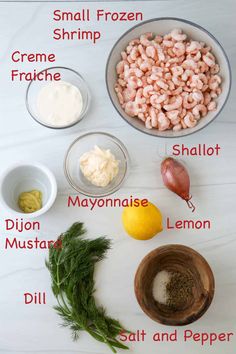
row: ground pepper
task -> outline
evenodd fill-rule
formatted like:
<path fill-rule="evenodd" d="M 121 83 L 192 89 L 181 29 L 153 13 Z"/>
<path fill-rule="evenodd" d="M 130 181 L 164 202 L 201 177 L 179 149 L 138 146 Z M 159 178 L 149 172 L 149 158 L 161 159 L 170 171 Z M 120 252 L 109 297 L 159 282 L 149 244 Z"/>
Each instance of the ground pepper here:
<path fill-rule="evenodd" d="M 168 296 L 167 305 L 176 311 L 182 308 L 188 303 L 190 299 L 193 295 L 192 290 L 194 283 L 192 276 L 188 274 L 184 274 L 179 272 L 175 272 L 171 273 L 171 278 L 166 287 L 167 294 Z"/>

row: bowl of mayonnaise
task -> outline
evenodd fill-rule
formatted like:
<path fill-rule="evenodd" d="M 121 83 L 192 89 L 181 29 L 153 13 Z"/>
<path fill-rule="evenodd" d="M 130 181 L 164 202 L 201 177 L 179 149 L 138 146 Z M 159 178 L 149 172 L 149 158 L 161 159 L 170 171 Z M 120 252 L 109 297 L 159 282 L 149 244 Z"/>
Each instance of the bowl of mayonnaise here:
<path fill-rule="evenodd" d="M 129 157 L 127 149 L 121 141 L 115 137 L 107 133 L 101 132 L 91 132 L 82 135 L 71 144 L 66 154 L 64 166 L 65 175 L 70 185 L 78 192 L 86 196 L 100 198 L 111 194 L 117 191 L 123 183 L 127 174 L 129 161 Z"/>
<path fill-rule="evenodd" d="M 40 72 L 38 75 L 42 75 L 43 79 L 41 81 L 40 79 L 31 81 L 27 89 L 26 96 L 26 106 L 32 118 L 40 124 L 49 128 L 58 129 L 63 129 L 73 126 L 82 120 L 88 110 L 90 101 L 90 95 L 88 86 L 82 76 L 74 70 L 64 67 L 51 67 Z"/>

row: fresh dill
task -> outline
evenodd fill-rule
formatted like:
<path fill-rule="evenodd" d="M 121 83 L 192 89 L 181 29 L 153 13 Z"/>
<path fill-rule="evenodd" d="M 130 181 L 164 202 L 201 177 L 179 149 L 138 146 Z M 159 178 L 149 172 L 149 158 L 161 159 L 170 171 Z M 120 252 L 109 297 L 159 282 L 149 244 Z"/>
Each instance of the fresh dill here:
<path fill-rule="evenodd" d="M 88 240 L 83 237 L 86 231 L 82 223 L 76 222 L 66 232 L 60 235 L 58 239 L 62 242 L 62 247 L 59 249 L 52 246 L 49 250 L 49 258 L 46 262 L 46 265 L 51 274 L 52 290 L 57 300 L 57 304 L 54 308 L 63 320 L 63 326 L 71 328 L 73 340 L 77 340 L 79 336 L 79 331 L 86 331 L 95 339 L 106 344 L 116 354 L 116 348 L 125 349 L 129 349 L 116 338 L 124 329 L 118 321 L 107 316 L 104 308 L 97 306 L 93 295 L 95 290 L 94 285 L 94 270 L 96 262 L 102 260 L 110 247 L 110 240 L 104 237 L 100 237 L 92 240 Z"/>

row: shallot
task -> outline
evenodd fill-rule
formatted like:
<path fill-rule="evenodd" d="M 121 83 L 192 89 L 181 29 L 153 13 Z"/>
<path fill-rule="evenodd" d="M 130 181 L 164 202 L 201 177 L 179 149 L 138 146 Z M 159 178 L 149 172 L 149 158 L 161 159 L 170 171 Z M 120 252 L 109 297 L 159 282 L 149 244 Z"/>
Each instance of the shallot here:
<path fill-rule="evenodd" d="M 190 201 L 192 197 L 190 194 L 190 180 L 188 172 L 184 166 L 183 164 L 171 157 L 169 157 L 164 160 L 163 161 L 161 165 L 161 172 L 163 180 L 164 183 L 167 188 L 179 196 L 184 200 L 186 201 L 190 209 L 191 209 L 193 213 L 195 209 L 195 207 L 191 201 Z"/>

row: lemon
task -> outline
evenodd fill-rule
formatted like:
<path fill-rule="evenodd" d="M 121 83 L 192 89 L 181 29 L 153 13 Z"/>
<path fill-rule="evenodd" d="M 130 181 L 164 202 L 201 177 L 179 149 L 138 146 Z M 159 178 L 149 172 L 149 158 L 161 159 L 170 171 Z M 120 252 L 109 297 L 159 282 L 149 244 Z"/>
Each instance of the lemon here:
<path fill-rule="evenodd" d="M 149 202 L 147 206 L 142 206 L 141 204 L 138 206 L 131 206 L 125 207 L 123 211 L 122 216 L 123 225 L 127 233 L 132 237 L 139 240 L 146 240 L 150 239 L 163 230 L 162 225 L 162 216 L 160 210 L 156 206 Z"/>

